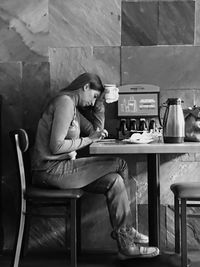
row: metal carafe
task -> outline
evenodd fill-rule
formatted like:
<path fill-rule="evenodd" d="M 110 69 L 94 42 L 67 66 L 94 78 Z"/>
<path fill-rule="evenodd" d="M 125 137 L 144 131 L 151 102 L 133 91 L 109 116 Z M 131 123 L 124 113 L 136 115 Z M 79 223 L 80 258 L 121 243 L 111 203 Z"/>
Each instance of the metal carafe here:
<path fill-rule="evenodd" d="M 167 102 L 165 103 L 167 104 L 163 120 L 163 139 L 165 143 L 180 143 L 184 142 L 185 134 L 185 121 L 183 111 L 181 104 L 181 102 L 182 102 L 180 98 L 168 98 Z"/>

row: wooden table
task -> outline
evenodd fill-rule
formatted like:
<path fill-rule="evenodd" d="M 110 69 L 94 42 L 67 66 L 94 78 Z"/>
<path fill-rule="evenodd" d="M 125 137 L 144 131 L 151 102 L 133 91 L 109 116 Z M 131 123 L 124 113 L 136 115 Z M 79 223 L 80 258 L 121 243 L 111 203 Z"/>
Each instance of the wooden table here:
<path fill-rule="evenodd" d="M 148 190 L 148 194 L 149 232 L 149 246 L 155 246 L 160 247 L 160 154 L 179 153 L 200 153 L 200 142 L 186 142 L 179 144 L 170 144 L 159 142 L 155 142 L 148 144 L 130 144 L 120 141 L 110 140 L 94 143 L 90 145 L 90 154 L 96 154 L 100 155 L 109 154 L 147 154 L 147 168 Z"/>

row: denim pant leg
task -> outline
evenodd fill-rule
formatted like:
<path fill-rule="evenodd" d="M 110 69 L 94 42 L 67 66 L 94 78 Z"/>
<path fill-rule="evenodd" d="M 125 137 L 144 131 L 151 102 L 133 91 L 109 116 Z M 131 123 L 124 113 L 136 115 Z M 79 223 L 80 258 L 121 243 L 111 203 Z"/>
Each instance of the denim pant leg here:
<path fill-rule="evenodd" d="M 118 157 L 90 157 L 86 158 L 81 158 L 76 160 L 68 161 L 52 162 L 51 167 L 47 172 L 35 172 L 33 178 L 34 178 L 34 182 L 37 186 L 48 187 L 48 186 L 61 189 L 76 188 L 82 188 L 93 193 L 105 194 L 106 198 L 112 226 L 115 229 L 127 224 L 132 225 L 133 220 L 131 214 L 129 200 L 124 181 L 128 180 L 128 167 L 126 161 Z"/>
<path fill-rule="evenodd" d="M 133 220 L 130 208 L 130 200 L 129 202 L 127 191 L 125 186 L 124 181 L 120 174 L 116 173 L 110 173 L 100 178 L 89 185 L 83 188 L 85 191 L 93 193 L 104 194 L 106 197 L 108 210 L 109 212 L 111 224 L 113 228 L 114 229 L 118 229 L 121 227 L 128 225 L 132 225 L 133 221 Z"/>
<path fill-rule="evenodd" d="M 33 171 L 32 176 L 34 184 L 38 186 L 47 187 L 53 187 L 63 189 L 77 188 L 81 188 L 90 184 L 102 177 L 110 173 L 118 173 L 126 182 L 128 179 L 128 169 L 126 161 L 118 157 L 100 157 L 91 157 L 81 158 L 74 160 L 51 161 L 49 164 L 48 169 L 43 171 Z"/>

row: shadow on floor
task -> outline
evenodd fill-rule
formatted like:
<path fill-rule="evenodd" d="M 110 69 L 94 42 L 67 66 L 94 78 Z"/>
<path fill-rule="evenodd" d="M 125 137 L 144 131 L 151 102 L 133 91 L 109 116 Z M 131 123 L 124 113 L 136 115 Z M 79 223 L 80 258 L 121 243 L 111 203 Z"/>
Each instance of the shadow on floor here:
<path fill-rule="evenodd" d="M 180 267 L 180 258 L 175 256 L 176 255 L 165 254 L 163 254 L 154 258 L 142 258 L 127 260 L 123 262 L 121 260 L 121 267 L 141 266 L 144 267 Z"/>
<path fill-rule="evenodd" d="M 78 267 L 139 267 L 181 267 L 180 261 L 180 257 L 176 256 L 170 253 L 163 254 L 155 258 L 148 258 L 150 259 L 144 258 L 134 259 L 123 261 L 119 261 L 116 253 L 85 253 L 79 256 L 78 263 Z M 70 267 L 70 263 L 69 258 L 64 252 L 51 252 L 53 251 L 45 252 L 42 251 L 41 253 L 36 252 L 32 253 L 29 253 L 22 259 L 20 261 L 19 267 L 66 267 L 66 266 Z M 190 267 L 200 267 L 200 254 L 198 250 L 189 254 L 190 260 L 191 258 L 191 263 Z M 0 257 L 0 267 L 10 267 L 11 261 L 11 257 L 10 253 L 4 253 L 4 255 Z"/>
<path fill-rule="evenodd" d="M 181 267 L 181 260 L 180 255 L 179 255 L 172 253 L 162 253 L 161 255 L 154 258 L 143 258 L 127 260 L 123 262 L 121 260 L 120 265 L 122 267 L 131 267 L 135 266 L 148 267 Z M 200 267 L 200 255 L 199 251 L 197 251 L 189 253 L 188 266 L 193 267 Z"/>

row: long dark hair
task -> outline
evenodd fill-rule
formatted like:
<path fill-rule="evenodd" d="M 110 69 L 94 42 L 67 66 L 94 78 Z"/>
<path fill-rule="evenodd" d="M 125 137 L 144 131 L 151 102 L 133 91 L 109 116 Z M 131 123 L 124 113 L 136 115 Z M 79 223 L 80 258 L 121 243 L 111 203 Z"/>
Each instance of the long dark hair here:
<path fill-rule="evenodd" d="M 87 84 L 89 84 L 90 88 L 101 92 L 101 94 L 104 90 L 104 87 L 101 80 L 99 76 L 93 73 L 84 73 L 80 75 L 74 80 L 66 87 L 62 89 L 61 90 L 60 92 L 68 91 L 72 91 L 76 90 L 80 88 L 82 88 Z"/>
<path fill-rule="evenodd" d="M 77 90 L 84 87 L 87 84 L 89 84 L 91 89 L 93 89 L 101 92 L 101 94 L 104 90 L 104 87 L 101 80 L 99 76 L 93 73 L 84 73 L 80 75 L 75 79 L 66 87 L 62 89 L 51 99 L 44 105 L 44 109 L 42 111 L 41 115 L 42 115 L 44 111 L 55 99 L 61 95 L 65 94 L 68 92 Z"/>

